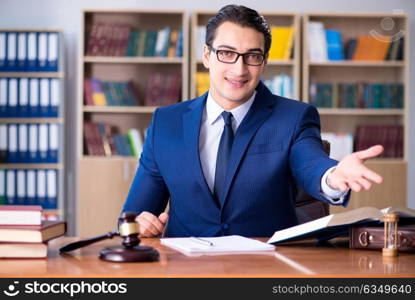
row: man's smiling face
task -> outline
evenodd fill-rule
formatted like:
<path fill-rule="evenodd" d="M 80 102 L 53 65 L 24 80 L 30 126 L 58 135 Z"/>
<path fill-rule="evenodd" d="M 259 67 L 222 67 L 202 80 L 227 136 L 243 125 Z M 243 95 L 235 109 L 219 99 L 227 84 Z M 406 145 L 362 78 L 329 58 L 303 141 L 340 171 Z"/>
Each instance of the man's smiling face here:
<path fill-rule="evenodd" d="M 251 97 L 258 83 L 266 65 L 266 59 L 260 66 L 253 66 L 245 64 L 241 56 L 238 59 L 234 64 L 229 64 L 218 61 L 216 54 L 206 45 L 204 49 L 203 62 L 205 67 L 209 69 L 210 77 L 210 92 L 214 100 L 218 102 L 223 108 L 229 110 L 236 107 L 245 102 Z M 240 53 L 253 53 L 264 54 L 264 37 L 262 33 L 250 27 L 243 27 L 237 24 L 227 21 L 220 25 L 216 30 L 214 39 L 212 43 L 211 47 L 217 50 L 228 50 Z"/>

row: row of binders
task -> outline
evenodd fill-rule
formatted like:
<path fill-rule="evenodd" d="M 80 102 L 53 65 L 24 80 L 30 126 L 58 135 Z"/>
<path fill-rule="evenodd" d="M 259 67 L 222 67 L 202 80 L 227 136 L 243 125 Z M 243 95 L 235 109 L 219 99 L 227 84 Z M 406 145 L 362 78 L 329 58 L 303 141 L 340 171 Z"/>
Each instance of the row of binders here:
<path fill-rule="evenodd" d="M 58 117 L 59 111 L 59 107 L 61 100 L 61 84 L 59 79 L 53 78 L 0 78 L 0 117 Z"/>
<path fill-rule="evenodd" d="M 40 205 L 45 209 L 57 209 L 58 189 L 58 171 L 50 169 L 20 169 L 18 170 L 0 170 L 0 204 L 17 205 Z"/>
<path fill-rule="evenodd" d="M 59 67 L 59 32 L 15 32 L 11 31 L 5 32 L 4 31 L 0 33 L 0 72 L 52 72 L 57 72 Z"/>
<path fill-rule="evenodd" d="M 59 154 L 59 124 L 0 124 L 0 162 L 5 163 L 57 163 Z"/>

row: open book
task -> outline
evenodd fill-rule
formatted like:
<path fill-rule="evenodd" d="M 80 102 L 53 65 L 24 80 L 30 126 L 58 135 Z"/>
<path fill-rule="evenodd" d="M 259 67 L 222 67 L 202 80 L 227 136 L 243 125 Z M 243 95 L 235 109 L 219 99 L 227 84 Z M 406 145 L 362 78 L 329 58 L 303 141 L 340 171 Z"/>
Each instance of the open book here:
<path fill-rule="evenodd" d="M 327 240 L 338 236 L 347 235 L 349 227 L 353 225 L 373 223 L 380 223 L 384 214 L 393 212 L 399 214 L 400 218 L 411 218 L 415 223 L 415 210 L 404 207 L 390 207 L 382 209 L 378 209 L 373 207 L 363 207 L 342 213 L 333 214 L 308 222 L 275 232 L 271 238 L 266 242 L 270 244 L 311 238 L 315 238 L 319 240 Z"/>

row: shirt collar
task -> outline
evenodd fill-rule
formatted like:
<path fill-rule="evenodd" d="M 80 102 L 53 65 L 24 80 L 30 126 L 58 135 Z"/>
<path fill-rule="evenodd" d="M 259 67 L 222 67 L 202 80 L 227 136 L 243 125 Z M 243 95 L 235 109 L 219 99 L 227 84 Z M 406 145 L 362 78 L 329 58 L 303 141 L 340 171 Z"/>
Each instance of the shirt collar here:
<path fill-rule="evenodd" d="M 224 110 L 213 98 L 210 92 L 209 93 L 207 99 L 205 108 L 206 112 L 207 123 L 211 125 L 217 121 L 221 114 Z M 231 110 L 230 111 L 234 117 L 236 128 L 242 121 L 249 110 L 255 98 L 257 92 L 255 90 L 250 99 L 244 103 Z"/>

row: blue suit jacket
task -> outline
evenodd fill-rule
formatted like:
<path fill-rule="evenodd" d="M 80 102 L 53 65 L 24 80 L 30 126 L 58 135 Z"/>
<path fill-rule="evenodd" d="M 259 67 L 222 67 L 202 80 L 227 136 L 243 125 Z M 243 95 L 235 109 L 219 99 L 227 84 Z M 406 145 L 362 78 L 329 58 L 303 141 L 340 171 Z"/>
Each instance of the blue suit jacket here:
<path fill-rule="evenodd" d="M 199 131 L 207 94 L 196 99 L 157 109 L 149 128 L 139 166 L 122 211 L 133 211 L 137 213 L 148 211 L 158 216 L 165 208 L 170 198 L 169 220 L 164 236 L 212 236 L 236 234 L 247 236 L 270 236 L 277 230 L 296 225 L 297 221 L 294 205 L 295 190 L 298 183 L 309 194 L 323 201 L 327 201 L 321 194 L 321 177 L 327 169 L 337 164 L 335 160 L 329 159 L 323 150 L 320 135 L 319 113 L 313 106 L 297 101 L 275 96 L 260 81 L 255 99 L 249 111 L 236 131 L 225 186 L 225 192 L 218 201 L 214 199 L 205 180 L 199 156 Z"/>

